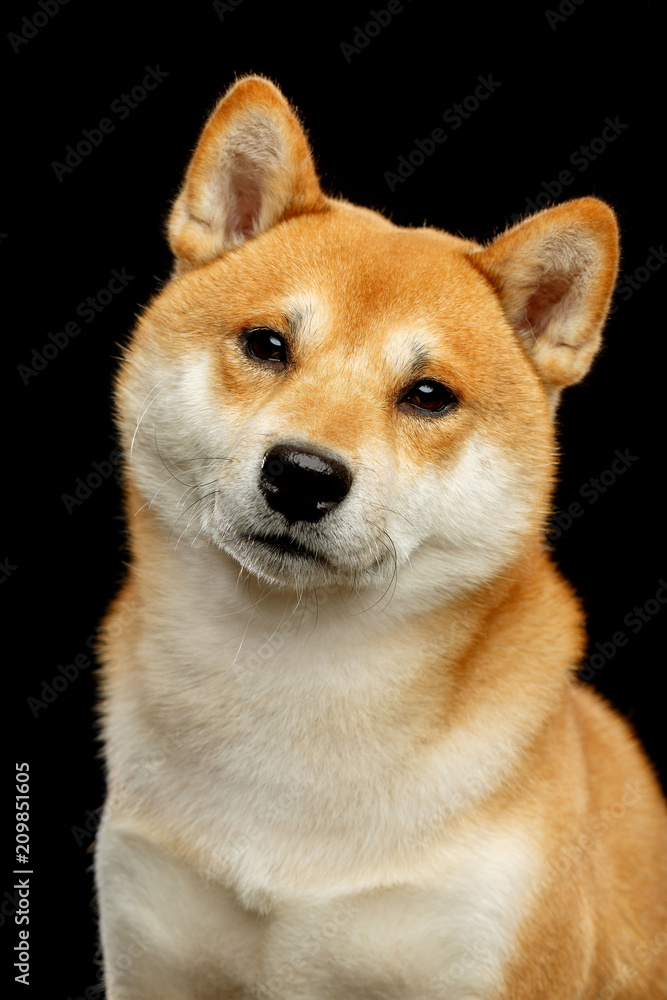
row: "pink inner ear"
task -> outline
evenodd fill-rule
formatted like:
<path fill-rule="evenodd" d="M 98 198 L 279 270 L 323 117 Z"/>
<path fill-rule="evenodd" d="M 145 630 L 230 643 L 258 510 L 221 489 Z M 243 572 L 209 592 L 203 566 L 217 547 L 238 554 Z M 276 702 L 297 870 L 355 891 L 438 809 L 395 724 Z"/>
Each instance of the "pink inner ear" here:
<path fill-rule="evenodd" d="M 262 174 L 255 163 L 248 157 L 238 154 L 235 158 L 234 167 L 230 172 L 228 193 L 229 199 L 229 205 L 226 226 L 228 235 L 245 238 L 250 237 L 256 230 L 262 205 Z"/>
<path fill-rule="evenodd" d="M 562 311 L 571 288 L 571 282 L 561 275 L 543 275 L 542 279 L 528 299 L 521 326 L 537 335 L 543 333 L 557 313 Z"/>

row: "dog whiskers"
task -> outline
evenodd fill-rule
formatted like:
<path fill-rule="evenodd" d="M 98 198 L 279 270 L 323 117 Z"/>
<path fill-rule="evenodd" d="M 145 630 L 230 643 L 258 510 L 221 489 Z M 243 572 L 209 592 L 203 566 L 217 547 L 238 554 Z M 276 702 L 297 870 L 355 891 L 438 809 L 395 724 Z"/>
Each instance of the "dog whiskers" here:
<path fill-rule="evenodd" d="M 395 545 L 389 534 L 384 529 L 380 529 L 389 541 L 389 545 L 381 539 L 376 540 L 382 545 L 386 552 L 391 553 L 393 560 L 393 571 L 390 579 L 385 589 L 378 599 L 368 607 L 356 612 L 351 612 L 352 617 L 367 613 L 380 604 L 381 604 L 392 586 L 393 586 L 392 594 L 386 604 L 380 609 L 383 613 L 389 606 L 395 593 L 398 579 L 398 560 Z"/>
<path fill-rule="evenodd" d="M 237 661 L 242 649 L 249 628 L 252 620 L 254 612 L 251 612 L 248 618 L 238 649 L 229 669 L 233 669 Z"/>
<path fill-rule="evenodd" d="M 191 504 L 181 513 L 172 527 L 168 537 L 170 539 L 172 534 L 178 523 L 185 514 L 194 507 L 201 503 L 209 497 L 213 497 L 218 493 L 217 489 L 197 499 Z M 195 517 L 200 515 L 200 511 L 196 511 L 191 517 L 186 526 L 183 530 L 176 543 L 175 548 L 177 547 Z"/>
<path fill-rule="evenodd" d="M 130 460 L 132 457 L 135 440 L 141 424 L 150 408 L 155 401 L 167 387 L 165 387 L 146 405 L 144 410 L 141 413 L 142 406 L 143 408 L 146 402 L 152 394 L 170 375 L 165 375 L 147 394 L 140 408 L 140 411 L 137 420 L 130 447 Z"/>

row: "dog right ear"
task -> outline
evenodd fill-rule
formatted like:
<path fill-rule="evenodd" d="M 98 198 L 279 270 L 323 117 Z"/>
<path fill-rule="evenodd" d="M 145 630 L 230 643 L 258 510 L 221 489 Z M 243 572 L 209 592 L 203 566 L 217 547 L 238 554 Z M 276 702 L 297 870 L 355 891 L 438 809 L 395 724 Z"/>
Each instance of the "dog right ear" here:
<path fill-rule="evenodd" d="M 509 319 L 541 377 L 554 407 L 563 388 L 581 380 L 589 369 L 598 350 L 616 279 L 619 254 L 618 228 L 614 212 L 606 203 L 594 197 L 584 197 L 547 208 L 512 227 L 469 258 L 492 284 Z"/>
<path fill-rule="evenodd" d="M 226 251 L 267 230 L 278 222 L 298 214 L 325 210 L 328 202 L 320 187 L 306 135 L 284 96 L 274 84 L 261 76 L 247 76 L 237 81 L 221 98 L 205 125 L 189 164 L 183 186 L 173 206 L 167 227 L 169 243 L 176 258 L 176 274 L 208 262 Z"/>

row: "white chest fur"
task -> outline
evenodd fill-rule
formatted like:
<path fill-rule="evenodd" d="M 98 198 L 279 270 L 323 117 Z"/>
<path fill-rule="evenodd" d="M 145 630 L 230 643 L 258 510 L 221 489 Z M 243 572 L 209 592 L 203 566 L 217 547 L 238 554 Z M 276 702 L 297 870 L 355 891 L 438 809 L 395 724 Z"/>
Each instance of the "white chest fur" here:
<path fill-rule="evenodd" d="M 101 832 L 98 848 L 98 876 L 102 900 L 107 910 L 106 947 L 113 956 L 135 955 L 128 968 L 118 959 L 119 996 L 227 997 L 225 990 L 242 989 L 228 996 L 268 1000 L 443 1000 L 498 997 L 503 987 L 502 969 L 510 955 L 527 887 L 530 856 L 520 835 L 507 831 L 471 836 L 469 843 L 446 850 L 447 870 L 435 878 L 323 899 L 313 894 L 285 898 L 263 914 L 242 907 L 233 891 L 130 832 L 120 830 L 107 820 Z"/>
<path fill-rule="evenodd" d="M 502 715 L 479 718 L 474 726 L 454 728 L 441 743 L 420 747 L 419 722 L 406 712 L 403 696 L 418 664 L 435 651 L 392 624 L 391 616 L 352 615 L 331 597 L 325 613 L 321 597 L 317 624 L 281 614 L 267 631 L 270 612 L 217 618 L 209 590 L 192 588 L 188 607 L 175 602 L 174 613 L 142 643 L 143 676 L 139 686 L 125 685 L 108 728 L 109 757 L 117 786 L 109 801 L 96 855 L 100 895 L 106 911 L 106 954 L 128 955 L 136 938 L 150 940 L 121 981 L 133 984 L 127 997 L 153 996 L 140 984 L 165 977 L 160 997 L 225 997 L 218 984 L 244 987 L 243 997 L 274 1000 L 362 998 L 370 1000 L 495 997 L 529 889 L 532 851 L 511 821 L 491 833 L 468 824 L 462 837 L 459 816 L 509 768 L 517 751 Z M 212 983 L 196 992 L 191 978 L 205 973 Z M 180 861 L 160 843 L 185 855 Z M 198 653 L 184 662 L 184 648 Z M 335 617 L 345 610 L 345 629 Z"/>
<path fill-rule="evenodd" d="M 250 907 L 299 891 L 336 894 L 399 882 L 429 860 L 429 842 L 509 773 L 520 750 L 505 714 L 494 701 L 441 734 L 424 720 L 424 698 L 410 696 L 415 676 L 431 658 L 445 658 L 448 652 L 407 630 L 396 612 L 381 615 L 357 614 L 337 597 L 331 597 L 325 611 L 320 594 L 315 628 L 312 605 L 303 618 L 288 608 L 254 610 L 247 600 L 238 616 L 219 615 L 211 605 L 213 588 L 186 580 L 170 613 L 140 641 L 142 664 L 134 685 L 126 684 L 108 719 L 107 741 L 110 764 L 119 788 L 119 807 L 128 807 L 173 840 L 185 842 L 206 871 L 216 871 Z M 446 705 L 449 694 L 444 665 L 436 697 Z M 391 606 L 402 608 L 400 593 Z M 176 577 L 183 582 L 183 565 Z"/>

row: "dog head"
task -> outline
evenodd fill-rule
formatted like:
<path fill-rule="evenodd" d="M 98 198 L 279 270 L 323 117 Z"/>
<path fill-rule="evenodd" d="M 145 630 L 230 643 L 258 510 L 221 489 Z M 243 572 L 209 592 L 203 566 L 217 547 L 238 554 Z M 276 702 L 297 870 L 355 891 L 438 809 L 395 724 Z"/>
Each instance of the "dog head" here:
<path fill-rule="evenodd" d="M 585 376 L 596 353 L 615 281 L 619 241 L 613 212 L 597 198 L 576 199 L 527 218 L 485 246 L 428 228 L 400 228 L 375 212 L 323 194 L 304 131 L 279 89 L 261 77 L 245 77 L 224 94 L 205 125 L 167 224 L 175 275 L 142 316 L 125 356 L 117 386 L 118 417 L 125 448 L 127 485 L 175 544 L 211 545 L 261 579 L 292 588 L 335 582 L 360 587 L 384 587 L 396 572 L 409 572 L 414 586 L 449 593 L 485 584 L 541 540 L 548 515 L 555 465 L 553 419 L 561 390 Z"/>

